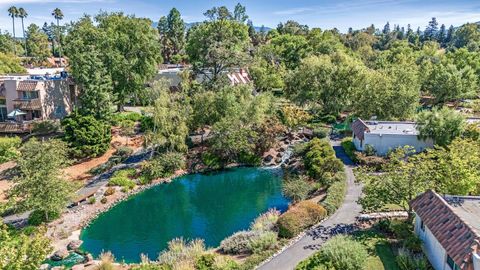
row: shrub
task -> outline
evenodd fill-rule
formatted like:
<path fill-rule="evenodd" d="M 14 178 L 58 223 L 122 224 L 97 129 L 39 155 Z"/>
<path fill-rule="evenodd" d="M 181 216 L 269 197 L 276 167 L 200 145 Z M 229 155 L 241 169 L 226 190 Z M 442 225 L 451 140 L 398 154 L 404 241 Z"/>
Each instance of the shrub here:
<path fill-rule="evenodd" d="M 375 148 L 371 145 L 370 144 L 366 144 L 364 148 L 364 154 L 367 156 L 375 156 L 376 154 L 376 152 Z"/>
<path fill-rule="evenodd" d="M 103 204 L 106 204 L 108 201 L 109 200 L 105 197 L 104 197 L 99 201 Z"/>
<path fill-rule="evenodd" d="M 73 154 L 77 157 L 81 158 L 86 157 L 96 157 L 102 155 L 109 149 L 111 138 L 111 127 L 106 122 L 96 119 L 92 116 L 82 116 L 77 113 L 73 113 L 61 121 L 65 131 L 65 136 L 64 138 L 72 149 Z"/>
<path fill-rule="evenodd" d="M 363 153 L 356 153 L 356 158 L 359 164 L 365 166 L 369 167 L 377 171 L 381 170 L 381 167 L 388 162 L 384 157 L 376 156 L 368 156 Z"/>
<path fill-rule="evenodd" d="M 390 223 L 390 230 L 396 237 L 397 238 L 401 240 L 404 240 L 413 235 L 413 225 L 404 221 L 400 220 L 391 220 Z"/>
<path fill-rule="evenodd" d="M 222 256 L 210 253 L 207 253 L 202 255 L 196 260 L 195 265 L 195 269 L 200 270 L 229 270 L 238 269 L 238 265 L 231 259 L 226 256 Z"/>
<path fill-rule="evenodd" d="M 202 161 L 206 167 L 215 170 L 219 169 L 222 167 L 222 163 L 221 159 L 214 154 L 208 152 L 204 152 L 202 155 Z"/>
<path fill-rule="evenodd" d="M 422 254 L 413 254 L 407 250 L 401 248 L 400 250 L 399 248 L 398 254 L 396 258 L 396 260 L 398 267 L 402 270 L 409 270 L 413 269 L 418 270 L 425 270 L 430 269 L 429 264 L 424 255 Z"/>
<path fill-rule="evenodd" d="M 100 256 L 100 264 L 95 267 L 94 269 L 97 270 L 115 270 L 116 268 L 113 263 L 114 263 L 114 259 L 115 261 L 113 254 L 109 252 L 105 252 L 107 253 L 102 253 Z"/>
<path fill-rule="evenodd" d="M 293 154 L 297 156 L 301 156 L 304 155 L 308 148 L 308 143 L 298 143 L 293 145 Z"/>
<path fill-rule="evenodd" d="M 229 237 L 221 241 L 220 248 L 224 253 L 229 254 L 240 254 L 251 253 L 251 248 L 250 243 L 253 239 L 258 237 L 260 233 L 256 231 L 240 231 L 235 233 Z"/>
<path fill-rule="evenodd" d="M 341 143 L 341 145 L 343 148 L 348 157 L 354 162 L 358 162 L 356 154 L 355 155 L 356 150 L 355 146 L 352 140 L 352 138 L 344 138 Z"/>
<path fill-rule="evenodd" d="M 115 155 L 120 157 L 123 158 L 127 158 L 129 156 L 133 153 L 133 149 L 125 146 L 121 146 L 116 149 Z"/>
<path fill-rule="evenodd" d="M 147 132 L 145 131 L 153 130 L 154 125 L 153 118 L 150 116 L 143 116 L 140 122 L 140 128 L 142 132 Z"/>
<path fill-rule="evenodd" d="M 278 210 L 274 209 L 269 209 L 268 211 L 262 214 L 255 219 L 250 226 L 251 231 L 252 230 L 261 231 L 270 231 L 275 229 L 280 213 Z"/>
<path fill-rule="evenodd" d="M 37 226 L 47 221 L 46 218 L 45 212 L 44 211 L 36 210 L 30 213 L 28 220 L 28 224 L 33 226 Z M 60 215 L 60 213 L 51 211 L 52 212 L 48 212 L 48 214 L 49 220 L 53 220 L 58 218 Z"/>
<path fill-rule="evenodd" d="M 3 163 L 11 160 L 15 158 L 19 155 L 19 151 L 18 150 L 21 144 L 21 140 L 20 137 L 0 137 L 0 163 Z"/>
<path fill-rule="evenodd" d="M 115 188 L 111 187 L 108 187 L 104 193 L 104 196 L 110 196 L 114 194 L 115 192 Z"/>
<path fill-rule="evenodd" d="M 295 202 L 301 201 L 306 199 L 312 189 L 312 187 L 308 180 L 306 176 L 299 176 L 297 177 L 289 178 L 285 179 L 284 183 L 283 184 L 282 192 L 286 197 L 290 198 Z"/>
<path fill-rule="evenodd" d="M 135 182 L 129 178 L 133 177 L 136 173 L 135 169 L 126 169 L 124 170 L 120 170 L 115 172 L 111 178 L 110 177 L 109 184 L 111 186 L 119 186 L 128 190 L 134 188 L 135 186 Z"/>
<path fill-rule="evenodd" d="M 38 122 L 34 122 L 33 124 L 32 133 L 39 134 L 46 134 L 58 132 L 60 129 L 60 125 L 58 121 L 45 120 L 45 121 Z"/>
<path fill-rule="evenodd" d="M 275 249 L 278 243 L 277 238 L 277 233 L 270 231 L 265 231 L 263 232 L 262 232 L 257 236 L 251 239 L 249 243 L 249 247 L 251 252 L 256 253 L 260 253 L 267 250 L 270 250 Z"/>
<path fill-rule="evenodd" d="M 96 200 L 96 198 L 95 197 L 91 197 L 89 198 L 88 199 L 88 204 L 95 204 Z"/>
<path fill-rule="evenodd" d="M 167 266 L 167 265 L 152 263 L 142 263 L 142 264 L 135 266 L 134 266 L 130 269 L 135 270 L 171 270 L 171 267 Z"/>
<path fill-rule="evenodd" d="M 422 240 L 418 237 L 415 235 L 413 234 L 409 236 L 404 240 L 404 247 L 411 251 L 415 253 L 421 253 L 422 251 Z"/>
<path fill-rule="evenodd" d="M 317 127 L 313 129 L 313 135 L 314 137 L 322 139 L 327 137 L 329 133 L 329 129 L 327 128 L 321 127 Z"/>
<path fill-rule="evenodd" d="M 368 257 L 368 253 L 365 247 L 361 243 L 354 241 L 350 236 L 338 235 L 327 241 L 318 252 L 306 260 L 300 263 L 296 268 L 298 270 L 322 269 L 353 270 L 363 269 L 366 261 Z"/>
<path fill-rule="evenodd" d="M 181 266 L 189 265 L 194 266 L 195 261 L 202 255 L 205 253 L 205 246 L 203 240 L 198 239 L 187 242 L 181 238 L 177 238 L 172 240 L 168 244 L 168 248 L 160 254 L 158 260 L 160 263 L 168 265 L 175 268 Z"/>
<path fill-rule="evenodd" d="M 185 162 L 183 154 L 175 152 L 167 152 L 153 159 L 142 164 L 142 176 L 147 179 L 142 180 L 145 182 L 160 178 L 171 176 L 176 170 L 181 169 L 185 167 Z"/>
<path fill-rule="evenodd" d="M 114 126 L 119 126 L 123 124 L 121 123 L 125 121 L 134 122 L 142 121 L 143 117 L 141 114 L 135 112 L 124 112 L 120 113 L 112 114 L 111 123 Z"/>
<path fill-rule="evenodd" d="M 295 236 L 301 232 L 305 229 L 319 222 L 325 217 L 327 213 L 325 209 L 321 206 L 313 202 L 308 201 L 304 201 L 299 203 L 291 208 L 285 213 L 279 217 L 278 221 L 279 231 L 279 236 L 286 238 L 291 238 Z"/>
<path fill-rule="evenodd" d="M 317 180 L 327 185 L 328 176 L 334 174 L 339 171 L 343 170 L 343 163 L 337 158 L 336 158 L 334 150 L 326 140 L 322 140 L 315 138 L 308 143 L 307 150 L 303 158 L 306 170 L 308 175 Z"/>
<path fill-rule="evenodd" d="M 336 181 L 328 188 L 326 197 L 321 203 L 322 206 L 326 209 L 328 214 L 330 215 L 334 213 L 342 204 L 344 200 L 347 188 L 346 179 L 345 173 L 343 172 L 336 173 L 340 175 L 343 179 L 339 180 L 341 181 Z"/>

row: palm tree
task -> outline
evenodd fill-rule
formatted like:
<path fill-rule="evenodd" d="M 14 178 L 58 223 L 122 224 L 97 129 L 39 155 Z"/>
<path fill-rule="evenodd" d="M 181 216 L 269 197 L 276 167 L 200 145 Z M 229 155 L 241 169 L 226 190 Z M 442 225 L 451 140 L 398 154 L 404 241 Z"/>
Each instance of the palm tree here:
<path fill-rule="evenodd" d="M 19 8 L 18 11 L 18 17 L 21 18 L 22 26 L 22 30 L 24 39 L 25 55 L 26 57 L 27 55 L 27 45 L 25 32 L 24 25 L 24 20 L 28 15 L 28 14 L 24 8 Z"/>
<path fill-rule="evenodd" d="M 12 19 L 13 30 L 14 46 L 14 52 L 16 56 L 16 42 L 15 25 L 15 17 L 19 16 L 18 15 L 18 9 L 14 6 L 12 6 L 8 9 L 9 15 Z"/>
<path fill-rule="evenodd" d="M 59 51 L 60 62 L 60 66 L 62 66 L 62 58 L 61 43 L 61 39 L 60 41 L 61 36 L 60 32 L 59 21 L 63 19 L 64 18 L 64 14 L 63 13 L 59 8 L 55 8 L 53 12 L 52 11 L 52 16 L 56 19 L 57 23 L 57 39 Z"/>

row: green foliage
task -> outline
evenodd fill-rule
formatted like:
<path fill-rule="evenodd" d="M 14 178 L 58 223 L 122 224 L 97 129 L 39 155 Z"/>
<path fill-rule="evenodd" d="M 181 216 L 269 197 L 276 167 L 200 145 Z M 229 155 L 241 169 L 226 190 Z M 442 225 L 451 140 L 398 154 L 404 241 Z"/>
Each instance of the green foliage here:
<path fill-rule="evenodd" d="M 136 175 L 136 170 L 134 169 L 123 169 L 125 170 L 120 170 L 115 172 L 110 179 L 108 184 L 112 186 L 119 186 L 126 189 L 127 190 L 133 189 L 135 186 L 135 182 L 130 179 Z"/>
<path fill-rule="evenodd" d="M 15 159 L 19 154 L 19 148 L 21 144 L 21 140 L 20 137 L 0 137 L 0 163 L 2 163 Z"/>
<path fill-rule="evenodd" d="M 334 175 L 338 172 L 343 170 L 343 163 L 337 158 L 336 158 L 334 150 L 326 140 L 322 140 L 315 138 L 308 143 L 307 150 L 303 158 L 306 170 L 308 175 L 323 184 L 330 184 Z"/>
<path fill-rule="evenodd" d="M 22 73 L 26 72 L 25 68 L 21 65 L 20 59 L 12 54 L 7 54 L 0 52 L 0 74 L 7 74 Z"/>
<path fill-rule="evenodd" d="M 39 134 L 47 134 L 54 133 L 59 131 L 61 127 L 59 122 L 58 121 L 50 120 L 46 120 L 44 121 L 38 122 L 34 122 L 33 124 L 32 133 Z"/>
<path fill-rule="evenodd" d="M 430 266 L 427 260 L 423 254 L 413 254 L 407 250 L 403 249 L 400 249 L 399 252 L 398 256 L 396 257 L 396 261 L 398 265 L 401 270 L 411 270 L 409 269 L 425 270 L 430 269 Z"/>
<path fill-rule="evenodd" d="M 328 214 L 331 215 L 342 205 L 345 197 L 347 188 L 346 177 L 344 172 L 342 172 L 336 173 L 340 175 L 340 180 L 336 181 L 328 188 L 326 197 L 321 203 L 322 206 L 326 209 Z"/>
<path fill-rule="evenodd" d="M 327 215 L 327 211 L 321 206 L 313 202 L 309 201 L 302 201 L 288 210 L 288 211 L 281 215 L 278 221 L 279 233 L 279 237 L 290 238 L 294 237 L 305 229 L 317 223 L 323 219 Z"/>
<path fill-rule="evenodd" d="M 59 140 L 39 141 L 34 138 L 32 138 L 21 147 L 20 151 L 21 155 L 17 160 L 18 174 L 13 180 L 15 184 L 9 191 L 9 196 L 19 209 L 26 210 L 36 210 L 45 214 L 45 220 L 50 221 L 51 217 L 50 213 L 60 213 L 67 204 L 72 194 L 72 188 L 71 184 L 63 179 L 63 174 L 62 169 L 66 167 L 69 163 L 67 156 L 67 149 L 65 144 Z"/>
<path fill-rule="evenodd" d="M 279 117 L 283 123 L 284 124 L 288 127 L 291 128 L 295 128 L 304 125 L 313 118 L 312 117 L 312 116 L 304 110 L 296 105 L 291 104 L 289 105 L 283 106 L 280 111 L 280 115 Z"/>
<path fill-rule="evenodd" d="M 45 33 L 43 33 L 39 27 L 35 24 L 30 24 L 25 34 L 26 36 L 26 45 L 27 55 L 32 58 L 37 63 L 41 63 L 47 59 L 51 54 L 49 46 L 48 37 Z"/>
<path fill-rule="evenodd" d="M 357 162 L 357 157 L 355 153 L 356 151 L 356 149 L 351 137 L 346 138 L 342 139 L 341 145 L 343 148 L 348 157 L 354 162 Z"/>
<path fill-rule="evenodd" d="M 462 137 L 464 138 L 473 140 L 478 141 L 480 140 L 480 126 L 477 125 L 479 124 L 473 123 L 472 124 L 468 124 L 463 132 Z"/>
<path fill-rule="evenodd" d="M 287 197 L 291 199 L 295 202 L 301 201 L 307 199 L 309 194 L 312 190 L 312 185 L 308 182 L 308 178 L 305 176 L 293 176 L 295 177 L 290 177 L 286 178 L 284 182 L 283 181 L 282 193 Z"/>
<path fill-rule="evenodd" d="M 144 116 L 141 114 L 134 112 L 122 112 L 118 113 L 114 113 L 111 118 L 111 124 L 114 126 L 121 126 L 121 123 L 125 121 L 136 122 L 140 122 L 143 120 Z"/>
<path fill-rule="evenodd" d="M 452 140 L 461 135 L 463 131 L 466 124 L 464 117 L 460 114 L 452 110 L 447 108 L 443 108 L 439 110 L 435 108 L 431 111 L 424 111 L 418 114 L 417 118 L 417 122 L 419 133 L 420 131 L 419 137 L 422 139 L 433 139 L 436 144 L 441 146 L 445 146 L 449 144 Z"/>
<path fill-rule="evenodd" d="M 41 210 L 35 210 L 29 215 L 28 220 L 28 224 L 32 226 L 38 226 L 42 224 L 51 220 L 57 219 L 60 215 L 60 213 L 59 212 L 51 211 L 47 213 Z M 47 216 L 49 219 L 48 221 L 46 218 Z"/>
<path fill-rule="evenodd" d="M 220 248 L 224 253 L 229 254 L 240 254 L 251 253 L 252 251 L 250 244 L 254 239 L 258 238 L 260 233 L 256 231 L 240 231 L 221 241 Z"/>
<path fill-rule="evenodd" d="M 264 213 L 259 216 L 251 223 L 250 228 L 251 230 L 260 231 L 272 231 L 276 228 L 276 224 L 280 215 L 279 211 L 275 209 L 269 209 L 268 211 Z"/>
<path fill-rule="evenodd" d="M 116 149 L 115 155 L 120 157 L 122 158 L 126 158 L 130 156 L 133 152 L 133 149 L 125 146 L 121 146 Z"/>
<path fill-rule="evenodd" d="M 266 232 L 261 232 L 258 236 L 250 240 L 249 246 L 252 252 L 255 253 L 261 253 L 268 250 L 272 250 L 276 248 L 278 243 L 277 236 L 277 232 L 268 231 Z"/>
<path fill-rule="evenodd" d="M 83 116 L 77 113 L 73 113 L 62 120 L 62 125 L 65 131 L 65 140 L 69 145 L 74 155 L 78 157 L 96 157 L 105 153 L 109 149 L 111 138 L 111 127 L 104 121 L 95 119 L 93 116 Z"/>
<path fill-rule="evenodd" d="M 160 35 L 160 42 L 162 45 L 162 56 L 165 62 L 170 63 L 180 63 L 176 59 L 182 54 L 185 46 L 185 31 L 186 27 L 184 22 L 181 17 L 180 13 L 176 8 L 172 8 L 169 13 L 167 17 L 164 16 L 160 18 L 157 28 Z"/>
<path fill-rule="evenodd" d="M 51 251 L 50 240 L 45 235 L 46 231 L 44 228 L 36 229 L 31 233 L 18 232 L 8 228 L 5 224 L 0 224 L 0 269 L 9 270 L 34 270 L 38 269 L 47 256 Z"/>
<path fill-rule="evenodd" d="M 174 174 L 175 170 L 182 169 L 185 167 L 185 159 L 183 154 L 175 152 L 167 152 L 153 159 L 142 164 L 142 176 L 146 178 L 144 179 L 149 181 L 160 178 L 168 177 Z"/>
<path fill-rule="evenodd" d="M 335 236 L 329 240 L 321 247 L 320 251 L 301 263 L 296 268 L 297 270 L 318 269 L 347 270 L 354 270 L 363 269 L 367 259 L 368 255 L 367 251 L 363 245 L 355 241 L 351 237 L 339 235 L 341 236 Z"/>
<path fill-rule="evenodd" d="M 159 263 L 167 265 L 175 269 L 180 266 L 189 266 L 192 268 L 199 257 L 205 253 L 205 246 L 203 240 L 196 239 L 189 242 L 184 241 L 182 238 L 177 238 L 172 240 L 168 244 L 168 248 L 161 252 L 158 259 Z"/>
<path fill-rule="evenodd" d="M 195 265 L 195 269 L 202 270 L 229 270 L 238 269 L 238 266 L 235 261 L 226 256 L 216 255 L 218 254 L 216 254 L 207 253 L 202 255 L 196 260 Z"/>

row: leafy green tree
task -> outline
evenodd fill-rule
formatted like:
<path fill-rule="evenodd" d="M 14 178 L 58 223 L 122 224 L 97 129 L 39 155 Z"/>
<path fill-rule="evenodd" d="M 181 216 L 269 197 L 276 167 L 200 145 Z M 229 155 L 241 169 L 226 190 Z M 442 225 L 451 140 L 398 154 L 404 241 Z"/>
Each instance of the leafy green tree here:
<path fill-rule="evenodd" d="M 20 59 L 16 56 L 12 54 L 5 54 L 0 52 L 0 74 L 19 73 L 21 73 L 26 72 L 25 68 L 21 65 L 21 63 Z"/>
<path fill-rule="evenodd" d="M 160 36 L 160 41 L 162 45 L 162 56 L 164 60 L 168 63 L 179 58 L 184 49 L 185 45 L 185 24 L 181 16 L 179 11 L 174 7 L 169 13 L 167 17 L 160 18 L 157 29 L 158 29 Z"/>
<path fill-rule="evenodd" d="M 112 97 L 115 97 L 118 110 L 122 111 L 125 103 L 131 98 L 138 94 L 139 91 L 144 88 L 146 83 L 153 78 L 157 70 L 157 65 L 160 59 L 160 47 L 158 41 L 158 34 L 151 26 L 151 21 L 147 19 L 143 19 L 132 16 L 127 16 L 121 13 L 102 13 L 95 17 L 96 26 L 88 16 L 81 19 L 71 27 L 67 38 L 68 52 L 72 66 L 79 65 L 74 63 L 83 57 L 85 53 L 92 51 L 96 52 L 100 58 L 113 86 Z"/>
<path fill-rule="evenodd" d="M 186 152 L 187 148 L 186 139 L 188 135 L 187 116 L 189 112 L 187 106 L 181 102 L 182 96 L 170 94 L 171 93 L 168 87 L 160 82 L 154 82 L 152 87 L 158 95 L 158 97 L 154 102 L 152 114 L 153 114 L 153 120 L 154 130 L 147 135 L 148 144 L 160 147 L 161 150 L 171 152 Z"/>
<path fill-rule="evenodd" d="M 436 144 L 442 146 L 447 146 L 457 137 L 461 135 L 466 125 L 464 117 L 455 111 L 445 107 L 441 109 L 434 108 L 432 111 L 423 111 L 417 115 L 417 128 L 419 131 L 419 138 L 424 139 L 433 139 Z"/>
<path fill-rule="evenodd" d="M 280 35 L 276 37 L 271 40 L 269 45 L 267 45 L 272 53 L 289 69 L 294 69 L 300 64 L 302 59 L 306 57 L 309 53 L 311 49 L 306 38 L 307 37 L 295 35 L 286 34 L 284 35 Z"/>
<path fill-rule="evenodd" d="M 336 53 L 331 56 L 313 56 L 305 59 L 299 67 L 287 77 L 285 90 L 288 97 L 302 104 L 311 103 L 317 103 L 322 109 L 323 114 L 329 114 L 336 115 L 348 106 L 354 93 L 359 91 L 363 91 L 364 68 L 361 62 L 357 61 L 345 54 Z"/>
<path fill-rule="evenodd" d="M 262 91 L 270 91 L 276 89 L 283 89 L 285 84 L 284 79 L 286 72 L 285 66 L 282 64 L 267 60 L 262 57 L 255 57 L 249 69 L 249 73 L 253 80 L 255 86 L 257 90 Z"/>
<path fill-rule="evenodd" d="M 11 189 L 8 194 L 11 200 L 22 210 L 34 210 L 44 214 L 46 221 L 50 221 L 49 216 L 59 214 L 66 206 L 72 194 L 72 188 L 69 182 L 62 179 L 62 170 L 69 162 L 67 155 L 67 148 L 65 144 L 59 140 L 39 141 L 33 138 L 24 144 L 20 150 L 21 154 L 17 161 L 19 171 L 19 175 L 14 178 L 15 185 Z"/>
<path fill-rule="evenodd" d="M 38 269 L 51 250 L 50 241 L 45 235 L 45 229 L 43 228 L 35 230 L 32 234 L 27 234 L 24 232 L 16 232 L 5 225 L 0 223 L 0 269 L 9 270 L 34 270 Z"/>
<path fill-rule="evenodd" d="M 27 28 L 26 37 L 26 47 L 27 55 L 33 58 L 35 62 L 40 63 L 44 61 L 51 55 L 48 40 L 48 36 L 42 32 L 40 28 L 36 24 L 32 24 Z"/>
<path fill-rule="evenodd" d="M 248 17 L 248 16 L 246 13 L 246 7 L 242 5 L 239 3 L 237 3 L 234 9 L 233 18 L 236 21 L 240 23 L 244 23 L 247 21 Z"/>
<path fill-rule="evenodd" d="M 301 24 L 297 22 L 292 20 L 288 20 L 287 22 L 278 24 L 277 29 L 278 33 L 281 35 L 289 34 L 290 35 L 307 35 L 309 32 L 309 27 L 306 25 L 301 25 Z"/>
<path fill-rule="evenodd" d="M 15 46 L 17 45 L 15 41 L 9 33 L 7 32 L 2 33 L 0 30 L 0 53 L 9 54 L 14 54 L 15 50 Z"/>
<path fill-rule="evenodd" d="M 65 136 L 64 138 L 71 148 L 74 155 L 81 158 L 84 157 L 96 157 L 105 153 L 109 148 L 111 140 L 111 126 L 105 121 L 96 119 L 94 116 L 90 115 L 85 116 L 75 112 L 62 120 L 62 125 L 65 131 Z"/>
<path fill-rule="evenodd" d="M 426 28 L 423 35 L 423 39 L 426 40 L 436 40 L 436 38 L 438 34 L 438 23 L 435 17 L 433 17 Z"/>
<path fill-rule="evenodd" d="M 357 175 L 358 179 L 364 183 L 363 190 L 363 195 L 359 201 L 364 210 L 378 210 L 389 204 L 393 204 L 398 205 L 408 212 L 410 220 L 413 219 L 413 211 L 408 203 L 420 193 L 433 186 L 433 180 L 427 176 L 431 173 L 420 166 L 421 160 L 415 155 L 411 156 L 414 152 L 413 148 L 408 146 L 403 148 L 399 148 L 393 151 L 389 156 L 389 162 L 384 163 L 381 167 L 382 175 L 372 173 L 368 167 L 363 167 L 359 170 Z"/>
<path fill-rule="evenodd" d="M 248 58 L 247 50 L 249 45 L 248 26 L 231 20 L 222 19 L 212 21 L 208 21 L 194 27 L 189 31 L 186 49 L 190 61 L 193 66 L 195 73 L 204 75 L 207 83 L 215 83 L 219 81 L 220 75 L 234 68 L 242 67 L 246 62 Z"/>
<path fill-rule="evenodd" d="M 472 44 L 478 44 L 480 41 L 480 28 L 478 24 L 474 23 L 467 23 L 455 30 L 453 39 L 453 43 L 456 48 L 467 48 Z"/>

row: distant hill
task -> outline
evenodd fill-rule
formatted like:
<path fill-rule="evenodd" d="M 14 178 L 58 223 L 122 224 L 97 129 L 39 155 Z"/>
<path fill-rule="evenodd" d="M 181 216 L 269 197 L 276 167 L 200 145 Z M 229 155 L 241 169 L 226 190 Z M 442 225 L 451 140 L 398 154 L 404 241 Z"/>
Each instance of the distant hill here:
<path fill-rule="evenodd" d="M 189 23 L 185 23 L 186 27 L 186 30 L 188 30 L 194 26 L 200 24 L 200 22 L 193 22 Z M 254 29 L 258 32 L 260 32 L 262 27 L 263 26 L 254 26 Z M 153 24 L 152 24 L 154 28 L 157 28 L 158 24 L 158 22 L 153 22 Z M 267 32 L 271 30 L 272 30 L 272 28 L 266 27 L 264 27 L 265 31 Z"/>

